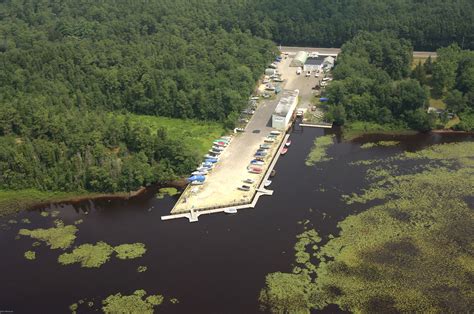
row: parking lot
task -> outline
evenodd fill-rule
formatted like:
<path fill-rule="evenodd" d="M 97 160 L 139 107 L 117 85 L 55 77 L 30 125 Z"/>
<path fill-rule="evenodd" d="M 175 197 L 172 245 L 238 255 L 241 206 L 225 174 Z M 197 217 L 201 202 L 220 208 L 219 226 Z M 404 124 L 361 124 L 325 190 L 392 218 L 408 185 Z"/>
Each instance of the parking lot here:
<path fill-rule="evenodd" d="M 219 160 L 207 176 L 203 185 L 189 186 L 183 194 L 172 210 L 172 214 L 188 212 L 192 209 L 197 210 L 219 207 L 231 206 L 244 203 L 250 203 L 273 157 L 277 153 L 283 134 L 279 136 L 268 151 L 262 173 L 258 174 L 248 173 L 248 167 L 255 153 L 273 129 L 271 127 L 271 118 L 280 98 L 281 93 L 269 99 L 260 98 L 257 103 L 257 107 L 254 114 L 246 117 L 249 121 L 245 128 L 245 132 L 234 134 L 230 143 L 219 156 Z M 319 79 L 312 73 L 311 77 L 305 77 L 304 73 L 297 75 L 296 68 L 289 67 L 291 59 L 290 57 L 279 62 L 277 69 L 284 81 L 278 84 L 284 89 L 300 89 L 301 104 L 305 105 L 309 103 L 314 91 L 311 88 L 318 83 Z M 255 180 L 255 184 L 247 184 L 251 186 L 250 191 L 242 191 L 237 188 L 243 185 L 245 180 L 250 178 Z"/>

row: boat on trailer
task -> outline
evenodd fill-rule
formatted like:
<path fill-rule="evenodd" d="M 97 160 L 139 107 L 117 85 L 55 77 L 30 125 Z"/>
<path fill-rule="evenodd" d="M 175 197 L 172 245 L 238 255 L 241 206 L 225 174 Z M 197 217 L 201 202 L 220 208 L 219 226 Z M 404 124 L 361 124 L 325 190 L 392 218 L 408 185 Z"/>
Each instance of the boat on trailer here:
<path fill-rule="evenodd" d="M 282 133 L 279 131 L 273 130 L 275 131 L 271 131 L 270 134 L 273 135 L 279 135 Z"/>

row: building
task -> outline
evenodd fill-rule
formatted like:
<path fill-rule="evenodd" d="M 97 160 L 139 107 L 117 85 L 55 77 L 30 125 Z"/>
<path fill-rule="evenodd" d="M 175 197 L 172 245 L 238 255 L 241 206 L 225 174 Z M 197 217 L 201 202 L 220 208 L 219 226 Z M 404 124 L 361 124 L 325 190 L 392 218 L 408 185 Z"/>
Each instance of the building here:
<path fill-rule="evenodd" d="M 324 58 L 320 56 L 316 56 L 316 57 L 308 57 L 303 67 L 304 71 L 318 71 L 322 70 L 324 62 Z"/>
<path fill-rule="evenodd" d="M 333 68 L 335 63 L 335 58 L 331 56 L 326 56 L 328 57 L 324 58 L 323 65 L 324 68 L 329 69 L 329 70 Z"/>
<path fill-rule="evenodd" d="M 306 62 L 306 61 L 308 58 L 308 53 L 304 51 L 299 51 L 291 62 L 290 67 L 303 67 Z"/>
<path fill-rule="evenodd" d="M 297 105 L 298 101 L 299 90 L 285 90 L 282 92 L 282 96 L 272 116 L 272 127 L 279 130 L 286 130 L 289 125 L 294 111 Z"/>

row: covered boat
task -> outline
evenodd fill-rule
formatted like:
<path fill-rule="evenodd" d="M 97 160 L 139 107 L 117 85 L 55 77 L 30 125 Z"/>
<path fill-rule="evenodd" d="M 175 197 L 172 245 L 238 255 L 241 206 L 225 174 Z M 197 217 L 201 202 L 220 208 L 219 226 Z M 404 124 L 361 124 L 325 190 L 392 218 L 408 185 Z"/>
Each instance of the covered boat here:
<path fill-rule="evenodd" d="M 190 182 L 196 181 L 203 182 L 205 181 L 205 176 L 201 175 L 194 175 L 190 177 L 187 180 Z"/>

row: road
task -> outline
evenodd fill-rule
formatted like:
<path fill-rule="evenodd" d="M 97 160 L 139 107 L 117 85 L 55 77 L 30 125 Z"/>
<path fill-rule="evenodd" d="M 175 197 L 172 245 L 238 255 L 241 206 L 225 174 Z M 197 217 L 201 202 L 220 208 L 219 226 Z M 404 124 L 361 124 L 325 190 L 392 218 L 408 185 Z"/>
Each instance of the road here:
<path fill-rule="evenodd" d="M 325 48 L 303 47 L 296 47 L 282 46 L 280 51 L 287 52 L 288 52 L 292 54 L 295 53 L 295 54 L 299 51 L 320 52 L 318 53 L 325 54 L 339 54 L 341 50 L 340 48 Z M 434 57 L 438 56 L 436 52 L 418 51 L 414 51 L 413 54 L 414 57 L 423 58 L 430 56 Z"/>

